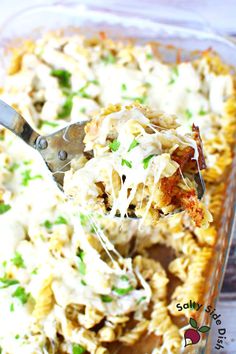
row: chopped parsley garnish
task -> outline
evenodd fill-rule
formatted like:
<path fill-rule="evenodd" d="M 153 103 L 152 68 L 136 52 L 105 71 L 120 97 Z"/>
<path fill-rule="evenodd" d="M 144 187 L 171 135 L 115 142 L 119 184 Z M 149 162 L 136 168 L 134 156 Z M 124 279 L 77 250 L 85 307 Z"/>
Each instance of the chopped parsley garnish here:
<path fill-rule="evenodd" d="M 86 226 L 89 220 L 89 217 L 86 215 L 82 213 L 80 213 L 79 217 L 80 215 L 80 220 L 81 226 Z"/>
<path fill-rule="evenodd" d="M 207 114 L 207 112 L 203 110 L 205 109 L 201 108 L 198 114 L 202 116 Z"/>
<path fill-rule="evenodd" d="M 82 279 L 81 282 L 82 285 L 85 286 L 88 284 Z"/>
<path fill-rule="evenodd" d="M 40 129 L 43 128 L 41 127 L 45 125 L 47 126 L 54 127 L 54 128 L 58 127 L 58 123 L 50 121 L 45 120 L 41 120 L 40 119 L 38 128 Z"/>
<path fill-rule="evenodd" d="M 108 54 L 108 55 L 102 58 L 103 62 L 106 64 L 112 64 L 116 63 L 116 59 L 114 55 L 111 53 Z"/>
<path fill-rule="evenodd" d="M 141 104 L 145 104 L 147 100 L 147 96 L 145 95 L 141 97 L 136 97 L 124 96 L 120 97 L 125 100 L 130 100 L 135 102 L 136 101 L 140 103 Z"/>
<path fill-rule="evenodd" d="M 43 224 L 42 224 L 45 228 L 50 229 L 53 227 L 53 223 L 51 221 L 47 220 L 45 220 Z"/>
<path fill-rule="evenodd" d="M 16 252 L 14 258 L 11 259 L 11 262 L 18 268 L 25 268 L 25 264 L 23 259 L 20 253 Z"/>
<path fill-rule="evenodd" d="M 38 270 L 37 266 L 36 269 L 35 267 L 31 273 L 33 275 L 37 275 L 38 271 Z"/>
<path fill-rule="evenodd" d="M 68 224 L 68 221 L 62 216 L 58 216 L 56 220 L 54 221 L 56 222 L 52 222 L 49 220 L 45 220 L 43 224 L 42 225 L 48 229 L 50 229 L 54 226 L 52 225 Z"/>
<path fill-rule="evenodd" d="M 171 68 L 172 77 L 171 78 L 168 84 L 169 85 L 171 85 L 175 83 L 176 79 L 179 75 L 179 71 L 177 66 L 175 66 Z"/>
<path fill-rule="evenodd" d="M 16 298 L 23 304 L 27 303 L 28 300 L 30 295 L 29 293 L 26 293 L 25 289 L 23 287 L 19 286 L 11 296 Z"/>
<path fill-rule="evenodd" d="M 30 160 L 24 160 L 23 163 L 26 167 L 27 166 L 31 164 L 33 162 Z"/>
<path fill-rule="evenodd" d="M 133 290 L 134 290 L 133 286 L 130 286 L 126 288 L 121 288 L 113 287 L 112 290 L 118 295 L 122 296 L 127 294 Z"/>
<path fill-rule="evenodd" d="M 91 82 L 87 82 L 77 93 L 80 97 L 85 98 L 91 98 L 91 96 L 84 91 L 88 88 L 88 87 L 90 83 Z"/>
<path fill-rule="evenodd" d="M 139 145 L 139 143 L 135 138 L 131 143 L 129 147 L 128 152 L 129 152 L 137 146 Z"/>
<path fill-rule="evenodd" d="M 121 88 L 122 91 L 126 91 L 127 89 L 127 88 L 126 84 L 122 83 Z"/>
<path fill-rule="evenodd" d="M 80 108 L 80 112 L 84 114 L 85 112 L 86 114 L 86 109 L 87 108 L 84 107 Z"/>
<path fill-rule="evenodd" d="M 68 223 L 68 221 L 62 216 L 58 216 L 56 220 L 55 219 L 55 224 L 58 225 L 63 224 L 67 225 Z"/>
<path fill-rule="evenodd" d="M 93 223 L 91 227 L 90 232 L 95 233 L 93 234 L 97 233 L 98 229 L 95 223 Z"/>
<path fill-rule="evenodd" d="M 138 300 L 137 301 L 138 306 L 139 304 L 147 299 L 147 297 L 146 296 L 143 296 Z"/>
<path fill-rule="evenodd" d="M 14 162 L 8 169 L 9 171 L 13 173 L 13 172 L 19 168 L 20 166 L 18 163 Z"/>
<path fill-rule="evenodd" d="M 125 159 L 122 159 L 121 164 L 122 166 L 126 165 L 127 167 L 132 168 L 132 162 Z"/>
<path fill-rule="evenodd" d="M 123 274 L 120 278 L 120 279 L 125 281 L 129 281 L 129 280 L 128 276 L 124 275 Z"/>
<path fill-rule="evenodd" d="M 169 80 L 171 81 L 168 82 L 168 85 L 171 85 L 175 83 L 175 80 L 173 78 Z"/>
<path fill-rule="evenodd" d="M 99 85 L 99 81 L 97 80 L 91 80 L 88 82 L 98 86 Z"/>
<path fill-rule="evenodd" d="M 110 143 L 109 144 L 110 149 L 114 152 L 118 150 L 120 146 L 120 142 L 119 141 L 115 139 L 116 140 L 114 140 Z"/>
<path fill-rule="evenodd" d="M 152 154 L 147 157 L 143 159 L 143 165 L 144 169 L 147 169 L 149 164 L 149 161 L 156 155 Z"/>
<path fill-rule="evenodd" d="M 15 334 L 15 339 L 19 339 L 20 337 L 20 335 L 18 333 L 16 336 Z"/>
<path fill-rule="evenodd" d="M 72 347 L 72 354 L 82 354 L 86 352 L 86 349 L 82 346 L 78 344 L 73 344 Z"/>
<path fill-rule="evenodd" d="M 187 119 L 191 119 L 193 115 L 191 111 L 188 109 L 185 110 L 185 115 Z"/>
<path fill-rule="evenodd" d="M 107 303 L 109 303 L 113 301 L 113 298 L 107 295 L 101 295 L 101 298 L 102 302 Z"/>
<path fill-rule="evenodd" d="M 0 206 L 0 215 L 5 213 L 11 209 L 11 206 L 8 204 L 1 203 Z"/>
<path fill-rule="evenodd" d="M 86 273 L 86 264 L 84 262 L 84 254 L 85 254 L 83 250 L 78 250 L 77 254 L 76 254 L 78 258 L 78 269 L 81 275 L 85 275 Z"/>
<path fill-rule="evenodd" d="M 153 59 L 153 54 L 149 53 L 146 54 L 146 59 L 149 60 Z"/>
<path fill-rule="evenodd" d="M 37 179 L 42 179 L 42 175 L 39 174 L 34 176 L 31 176 L 31 170 L 27 169 L 29 170 L 26 170 L 21 174 L 23 178 L 22 181 L 22 185 L 24 186 L 28 186 L 30 181 Z"/>
<path fill-rule="evenodd" d="M 72 110 L 73 104 L 73 96 L 75 95 L 68 95 L 65 102 L 62 106 L 60 112 L 58 114 L 58 118 L 65 118 L 69 116 L 70 116 Z"/>
<path fill-rule="evenodd" d="M 11 303 L 10 308 L 10 312 L 14 312 L 14 305 L 15 304 Z"/>
<path fill-rule="evenodd" d="M 0 283 L 4 284 L 0 286 L 0 289 L 3 289 L 14 285 L 19 284 L 19 281 L 14 279 L 9 279 L 5 277 L 4 278 L 0 278 Z"/>
<path fill-rule="evenodd" d="M 177 66 L 174 66 L 172 69 L 172 71 L 173 75 L 178 76 L 179 76 L 179 71 Z"/>
<path fill-rule="evenodd" d="M 51 71 L 51 75 L 58 78 L 59 84 L 61 87 L 70 88 L 71 88 L 71 73 L 66 70 L 60 69 L 55 69 Z"/>

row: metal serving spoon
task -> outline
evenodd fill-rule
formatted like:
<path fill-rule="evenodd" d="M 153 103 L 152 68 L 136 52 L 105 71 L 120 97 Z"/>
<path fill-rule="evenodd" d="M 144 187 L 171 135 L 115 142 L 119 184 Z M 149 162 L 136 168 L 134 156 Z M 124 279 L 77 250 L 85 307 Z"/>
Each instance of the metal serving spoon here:
<path fill-rule="evenodd" d="M 0 124 L 13 132 L 29 145 L 40 153 L 51 173 L 59 188 L 63 190 L 63 186 L 64 172 L 70 169 L 70 161 L 76 156 L 80 154 L 85 154 L 91 157 L 94 156 L 84 151 L 84 144 L 83 142 L 85 134 L 84 128 L 85 128 L 87 122 L 80 122 L 72 124 L 47 136 L 43 136 L 36 132 L 20 114 L 7 104 L 0 100 Z M 201 199 L 205 191 L 205 185 L 202 177 L 200 173 L 195 174 L 195 180 L 197 184 L 198 199 Z"/>

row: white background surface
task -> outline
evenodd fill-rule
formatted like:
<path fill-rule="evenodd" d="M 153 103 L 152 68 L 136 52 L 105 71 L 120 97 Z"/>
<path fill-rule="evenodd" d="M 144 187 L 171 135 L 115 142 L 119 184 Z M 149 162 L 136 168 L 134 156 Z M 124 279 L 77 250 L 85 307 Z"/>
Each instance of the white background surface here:
<path fill-rule="evenodd" d="M 139 8 L 141 12 L 145 11 L 149 11 L 150 7 L 156 6 L 157 7 L 155 15 L 158 16 L 158 5 L 174 5 L 189 10 L 194 13 L 199 20 L 198 26 L 205 22 L 207 26 L 216 31 L 225 34 L 236 34 L 236 0 L 223 0 L 225 1 L 213 0 L 162 0 L 156 1 L 152 0 L 140 1 L 127 0 L 123 1 L 123 5 L 128 1 L 129 6 L 134 4 L 135 8 Z M 107 6 L 111 8 L 114 6 L 122 6 L 120 1 L 110 1 L 106 0 L 100 1 L 93 0 L 73 1 L 66 0 L 62 1 L 49 0 L 45 1 L 39 0 L 0 0 L 0 26 L 13 14 L 26 8 L 43 4 L 68 3 L 74 2 L 81 3 L 91 3 L 95 5 Z M 235 340 L 236 336 L 236 323 L 235 319 L 236 315 L 236 302 L 220 302 L 217 306 L 217 312 L 221 313 L 223 322 L 227 330 L 226 336 L 227 338 L 227 349 L 219 351 L 212 349 L 212 353 L 231 354 L 236 354 L 236 344 Z M 212 341 L 212 344 L 216 342 L 216 331 L 214 331 L 215 337 Z M 185 19 L 187 22 L 188 18 Z"/>

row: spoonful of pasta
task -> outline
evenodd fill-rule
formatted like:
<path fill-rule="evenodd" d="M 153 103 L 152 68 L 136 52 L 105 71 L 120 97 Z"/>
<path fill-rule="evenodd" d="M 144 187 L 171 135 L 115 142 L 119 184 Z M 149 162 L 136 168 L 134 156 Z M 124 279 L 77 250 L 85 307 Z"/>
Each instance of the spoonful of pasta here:
<path fill-rule="evenodd" d="M 92 211 L 119 217 L 142 218 L 148 223 L 156 224 L 161 217 L 181 211 L 186 210 L 197 227 L 205 227 L 211 220 L 211 215 L 200 201 L 205 191 L 205 186 L 200 171 L 206 167 L 198 128 L 193 126 L 191 133 L 182 133 L 176 117 L 151 110 L 138 104 L 126 105 L 111 105 L 94 114 L 90 122 L 74 123 L 48 136 L 43 136 L 36 132 L 21 115 L 8 105 L 0 100 L 0 124 L 9 129 L 40 153 L 59 187 L 80 206 L 87 211 Z"/>

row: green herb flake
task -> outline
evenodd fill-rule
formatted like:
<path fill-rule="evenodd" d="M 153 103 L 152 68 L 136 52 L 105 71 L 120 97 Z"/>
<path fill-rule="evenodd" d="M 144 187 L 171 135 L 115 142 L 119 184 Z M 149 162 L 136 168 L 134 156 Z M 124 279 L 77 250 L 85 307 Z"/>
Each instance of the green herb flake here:
<path fill-rule="evenodd" d="M 139 304 L 147 299 L 147 297 L 146 296 L 143 296 L 138 300 L 137 301 L 138 306 Z"/>
<path fill-rule="evenodd" d="M 77 254 L 76 254 L 78 258 L 78 269 L 81 275 L 85 275 L 86 273 L 86 264 L 84 262 L 84 256 L 85 254 L 83 250 L 78 250 Z"/>
<path fill-rule="evenodd" d="M 81 282 L 82 285 L 85 286 L 88 284 L 82 279 Z"/>
<path fill-rule="evenodd" d="M 121 164 L 122 166 L 126 165 L 127 167 L 132 168 L 132 162 L 125 159 L 122 159 Z"/>
<path fill-rule="evenodd" d="M 127 89 L 127 88 L 126 84 L 122 83 L 121 88 L 122 91 L 126 91 Z"/>
<path fill-rule="evenodd" d="M 101 298 L 102 302 L 107 303 L 109 303 L 113 301 L 113 298 L 107 295 L 101 295 Z"/>
<path fill-rule="evenodd" d="M 15 304 L 11 303 L 10 308 L 10 312 L 14 312 L 14 305 Z"/>
<path fill-rule="evenodd" d="M 45 220 L 43 224 L 42 224 L 45 228 L 50 229 L 53 227 L 53 223 L 51 221 L 47 220 Z"/>
<path fill-rule="evenodd" d="M 141 97 L 137 97 L 123 96 L 121 97 L 122 99 L 131 101 L 140 103 L 141 104 L 145 104 L 147 101 L 147 96 L 145 95 Z"/>
<path fill-rule="evenodd" d="M 14 258 L 11 259 L 11 262 L 18 268 L 25 268 L 25 264 L 23 259 L 20 253 L 16 252 Z"/>
<path fill-rule="evenodd" d="M 58 114 L 58 118 L 62 119 L 65 118 L 69 117 L 71 113 L 73 105 L 73 96 L 75 95 L 68 95 L 68 98 L 67 96 L 66 100 L 62 106 Z"/>
<path fill-rule="evenodd" d="M 200 116 L 206 115 L 208 113 L 202 108 L 201 108 L 198 113 Z"/>
<path fill-rule="evenodd" d="M 95 79 L 96 80 L 91 80 L 88 82 L 97 86 L 99 85 L 99 81 Z"/>
<path fill-rule="evenodd" d="M 185 110 L 185 115 L 187 119 L 191 119 L 193 115 L 191 111 L 188 109 Z"/>
<path fill-rule="evenodd" d="M 137 146 L 139 145 L 139 143 L 135 138 L 131 143 L 129 147 L 128 152 L 129 152 Z"/>
<path fill-rule="evenodd" d="M 15 339 L 19 339 L 20 337 L 20 335 L 18 333 L 16 336 L 15 334 Z"/>
<path fill-rule="evenodd" d="M 109 144 L 110 149 L 114 152 L 118 150 L 120 146 L 120 142 L 119 141 L 115 139 L 116 140 L 114 140 L 110 143 Z"/>
<path fill-rule="evenodd" d="M 148 60 L 152 60 L 154 58 L 153 54 L 149 53 L 146 54 L 146 59 Z"/>
<path fill-rule="evenodd" d="M 143 165 L 144 169 L 147 169 L 149 164 L 149 161 L 156 155 L 152 154 L 147 157 L 143 159 Z"/>
<path fill-rule="evenodd" d="M 86 109 L 87 108 L 84 107 L 80 108 L 80 113 L 86 114 L 84 113 L 86 113 Z"/>
<path fill-rule="evenodd" d="M 112 289 L 116 294 L 121 296 L 126 295 L 132 291 L 133 290 L 134 290 L 133 286 L 130 286 L 126 288 L 121 288 L 113 287 Z"/>
<path fill-rule="evenodd" d="M 33 162 L 30 160 L 24 160 L 23 163 L 26 167 L 27 166 L 31 164 Z"/>
<path fill-rule="evenodd" d="M 168 85 L 171 85 L 175 83 L 175 80 L 172 78 L 168 83 Z"/>
<path fill-rule="evenodd" d="M 24 186 L 28 186 L 30 181 L 38 179 L 42 179 L 43 178 L 42 175 L 38 174 L 38 175 L 31 176 L 31 170 L 29 169 L 24 171 L 23 171 L 21 175 L 22 175 L 23 179 L 22 177 L 22 183 L 20 183 Z"/>
<path fill-rule="evenodd" d="M 38 271 L 38 270 L 37 266 L 36 269 L 35 267 L 31 273 L 33 275 L 37 275 Z"/>
<path fill-rule="evenodd" d="M 5 213 L 11 209 L 11 206 L 8 204 L 1 203 L 0 206 L 0 215 L 4 214 Z"/>
<path fill-rule="evenodd" d="M 14 297 L 18 299 L 23 305 L 26 304 L 29 298 L 30 294 L 28 293 L 26 293 L 25 289 L 23 287 L 19 286 L 12 295 L 12 297 Z"/>
<path fill-rule="evenodd" d="M 85 227 L 89 221 L 89 217 L 86 215 L 82 213 L 79 214 L 81 226 Z"/>
<path fill-rule="evenodd" d="M 111 53 L 108 54 L 108 55 L 102 58 L 102 61 L 106 64 L 114 64 L 116 63 L 116 59 L 114 55 Z"/>
<path fill-rule="evenodd" d="M 46 125 L 47 126 L 53 127 L 54 128 L 58 127 L 58 123 L 51 121 L 45 120 L 41 120 L 40 119 L 38 128 L 41 129 L 42 127 Z"/>
<path fill-rule="evenodd" d="M 0 286 L 0 289 L 3 289 L 14 285 L 19 284 L 19 281 L 14 279 L 9 279 L 5 277 L 4 278 L 0 278 L 0 283 L 4 284 Z"/>
<path fill-rule="evenodd" d="M 57 78 L 58 78 L 59 84 L 62 87 L 71 88 L 71 73 L 66 70 L 60 69 L 55 69 L 51 71 L 51 75 Z"/>
<path fill-rule="evenodd" d="M 179 71 L 177 66 L 174 66 L 174 68 L 173 66 L 171 70 L 173 75 L 177 77 L 179 76 Z"/>
<path fill-rule="evenodd" d="M 172 76 L 169 82 L 168 81 L 168 85 L 171 85 L 175 83 L 176 79 L 179 75 L 179 71 L 177 66 L 175 66 L 171 68 L 171 72 Z"/>
<path fill-rule="evenodd" d="M 58 216 L 56 220 L 55 219 L 55 224 L 58 225 L 62 224 L 67 225 L 68 223 L 68 221 L 62 216 Z"/>
<path fill-rule="evenodd" d="M 7 261 L 6 260 L 2 262 L 2 266 L 5 268 L 7 264 Z"/>
<path fill-rule="evenodd" d="M 17 170 L 20 166 L 18 163 L 14 162 L 8 169 L 10 173 L 11 172 L 12 173 Z"/>
<path fill-rule="evenodd" d="M 78 344 L 73 344 L 72 347 L 72 354 L 82 354 L 86 352 L 86 349 L 82 346 Z"/>

